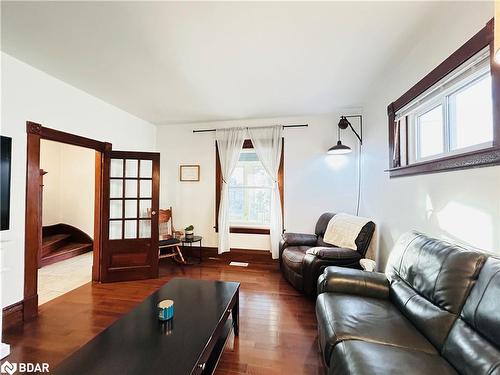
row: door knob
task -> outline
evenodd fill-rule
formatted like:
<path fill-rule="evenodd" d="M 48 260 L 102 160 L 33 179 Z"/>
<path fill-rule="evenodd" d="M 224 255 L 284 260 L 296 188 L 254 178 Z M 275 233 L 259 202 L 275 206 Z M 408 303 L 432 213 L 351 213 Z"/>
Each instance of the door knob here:
<path fill-rule="evenodd" d="M 152 216 L 156 215 L 156 211 L 152 211 L 151 214 Z"/>

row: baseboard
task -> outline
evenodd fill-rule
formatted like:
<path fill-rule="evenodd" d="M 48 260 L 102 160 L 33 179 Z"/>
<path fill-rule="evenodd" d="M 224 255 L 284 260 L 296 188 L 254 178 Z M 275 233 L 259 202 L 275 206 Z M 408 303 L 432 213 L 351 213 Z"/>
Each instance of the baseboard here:
<path fill-rule="evenodd" d="M 21 301 L 6 307 L 2 309 L 2 330 L 4 331 L 16 325 L 23 323 L 23 317 L 24 301 Z"/>
<path fill-rule="evenodd" d="M 255 262 L 259 262 L 266 263 L 275 262 L 278 260 L 273 260 L 270 252 L 269 251 L 253 249 L 231 249 L 231 251 L 222 254 L 218 254 L 218 249 L 215 247 L 201 247 L 202 255 L 203 258 L 217 258 L 232 261 Z M 182 251 L 184 255 L 195 257 L 198 257 L 199 255 L 200 248 L 196 246 L 191 247 L 187 246 L 182 248 Z"/>

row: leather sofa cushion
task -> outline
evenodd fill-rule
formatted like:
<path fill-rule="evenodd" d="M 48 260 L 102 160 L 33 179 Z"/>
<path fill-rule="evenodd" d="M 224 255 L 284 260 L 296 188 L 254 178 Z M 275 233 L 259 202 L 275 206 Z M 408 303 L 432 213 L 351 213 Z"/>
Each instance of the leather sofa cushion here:
<path fill-rule="evenodd" d="M 467 299 L 459 319 L 455 323 L 445 343 L 443 350 L 443 356 L 464 374 L 470 375 L 481 374 L 500 374 L 500 259 L 491 257 L 486 262 L 473 289 Z"/>
<path fill-rule="evenodd" d="M 282 255 L 282 260 L 290 269 L 299 274 L 302 274 L 302 264 L 307 250 L 311 247 L 307 246 L 292 246 L 285 249 Z"/>
<path fill-rule="evenodd" d="M 428 237 L 415 231 L 411 231 L 401 237 L 398 241 L 390 255 L 386 274 L 390 280 L 401 279 L 419 294 L 432 303 L 454 314 L 458 314 L 478 275 L 480 270 L 486 259 L 486 255 L 473 250 L 469 250 L 456 245 Z"/>
<path fill-rule="evenodd" d="M 399 374 L 412 375 L 430 374 L 445 375 L 453 375 L 457 374 L 454 368 L 444 359 L 438 355 L 417 351 L 412 349 L 355 340 L 350 340 L 339 343 L 334 349 L 329 374 L 344 375 L 342 374 L 373 375 Z"/>
<path fill-rule="evenodd" d="M 500 259 L 491 257 L 486 262 L 480 274 L 476 284 L 466 302 L 462 311 L 461 317 L 465 321 L 497 347 L 500 347 Z"/>
<path fill-rule="evenodd" d="M 391 282 L 391 298 L 401 311 L 440 351 L 448 335 L 478 277 L 480 271 L 487 257 L 485 254 L 443 241 L 428 237 L 418 232 L 412 231 L 401 236 L 390 255 L 386 273 Z"/>
<path fill-rule="evenodd" d="M 316 304 L 316 314 L 319 328 L 319 341 L 326 363 L 329 364 L 330 358 L 335 345 L 346 340 L 361 340 L 376 343 L 387 344 L 397 347 L 413 349 L 432 354 L 438 353 L 435 348 L 401 313 L 389 300 L 338 293 L 323 293 L 318 296 Z"/>
<path fill-rule="evenodd" d="M 435 305 L 427 300 L 412 289 L 403 281 L 399 280 L 392 281 L 390 289 L 390 297 L 393 302 L 404 315 L 414 324 L 416 328 L 420 330 L 431 343 L 440 350 L 457 316 L 440 307 Z"/>

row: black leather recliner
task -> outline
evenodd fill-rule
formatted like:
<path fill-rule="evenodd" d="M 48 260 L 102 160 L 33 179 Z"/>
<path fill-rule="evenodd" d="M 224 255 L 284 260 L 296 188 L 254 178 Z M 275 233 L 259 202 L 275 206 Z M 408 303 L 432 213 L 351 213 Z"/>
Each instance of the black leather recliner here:
<path fill-rule="evenodd" d="M 357 246 L 357 251 L 350 249 L 341 248 L 328 244 L 323 241 L 323 237 L 327 228 L 329 221 L 336 214 L 332 213 L 324 213 L 319 217 L 315 230 L 315 234 L 310 234 L 288 233 L 283 234 L 279 249 L 279 256 L 280 268 L 285 278 L 297 289 L 312 297 L 316 297 L 316 292 L 317 280 L 327 266 L 339 266 L 355 268 L 361 268 L 359 262 L 365 255 L 368 248 L 375 229 L 375 224 L 371 221 L 364 225 L 355 242 Z M 318 248 L 317 255 L 306 254 L 307 250 L 314 247 Z"/>
<path fill-rule="evenodd" d="M 320 347 L 329 374 L 341 375 L 348 374 L 435 374 L 500 375 L 500 258 L 431 238 L 417 232 L 409 232 L 401 237 L 390 256 L 386 274 L 328 266 L 318 280 L 318 296 L 316 304 Z"/>

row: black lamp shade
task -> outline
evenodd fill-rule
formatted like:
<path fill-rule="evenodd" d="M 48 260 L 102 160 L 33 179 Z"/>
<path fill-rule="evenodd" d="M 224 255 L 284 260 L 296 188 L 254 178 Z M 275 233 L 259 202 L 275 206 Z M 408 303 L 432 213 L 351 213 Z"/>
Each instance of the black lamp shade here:
<path fill-rule="evenodd" d="M 340 121 L 339 119 L 338 127 L 341 129 L 347 129 L 347 128 L 350 124 L 346 117 L 342 116 L 341 117 Z"/>
<path fill-rule="evenodd" d="M 342 144 L 340 140 L 339 140 L 336 145 L 331 147 L 327 152 L 327 154 L 334 155 L 346 154 L 351 152 L 352 150 L 351 148 L 347 146 Z"/>

